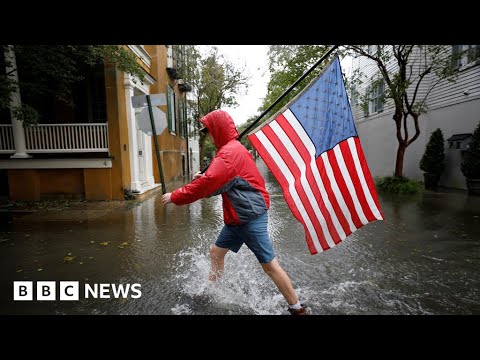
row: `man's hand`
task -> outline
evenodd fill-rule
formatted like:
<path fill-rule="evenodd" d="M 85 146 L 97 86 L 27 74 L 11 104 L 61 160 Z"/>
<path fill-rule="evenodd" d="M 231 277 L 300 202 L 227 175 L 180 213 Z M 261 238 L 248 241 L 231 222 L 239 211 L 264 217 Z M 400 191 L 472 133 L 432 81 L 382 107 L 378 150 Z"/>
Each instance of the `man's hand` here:
<path fill-rule="evenodd" d="M 201 171 L 196 172 L 193 176 L 193 180 L 197 179 L 204 175 L 205 174 L 201 173 Z"/>
<path fill-rule="evenodd" d="M 165 193 L 162 197 L 162 201 L 164 205 L 165 205 L 172 202 L 171 199 L 171 194 L 173 193 Z"/>

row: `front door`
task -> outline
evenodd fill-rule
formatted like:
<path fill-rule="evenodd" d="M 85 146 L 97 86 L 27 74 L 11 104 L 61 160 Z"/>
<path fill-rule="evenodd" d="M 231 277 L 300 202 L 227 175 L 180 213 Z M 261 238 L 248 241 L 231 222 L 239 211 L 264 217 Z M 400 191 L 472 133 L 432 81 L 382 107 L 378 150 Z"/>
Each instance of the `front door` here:
<path fill-rule="evenodd" d="M 137 130 L 137 145 L 138 167 L 138 171 L 139 177 L 138 179 L 142 186 L 142 187 L 145 186 L 147 181 L 146 176 L 145 165 L 146 167 L 146 161 L 144 145 L 145 137 L 144 133 L 140 130 Z"/>

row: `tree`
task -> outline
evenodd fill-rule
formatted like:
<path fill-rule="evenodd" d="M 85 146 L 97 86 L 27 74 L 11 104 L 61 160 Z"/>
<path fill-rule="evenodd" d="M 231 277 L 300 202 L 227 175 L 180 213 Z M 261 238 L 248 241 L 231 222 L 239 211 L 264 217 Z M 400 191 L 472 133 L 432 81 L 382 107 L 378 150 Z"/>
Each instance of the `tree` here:
<path fill-rule="evenodd" d="M 250 118 L 246 121 L 246 122 L 239 126 L 238 129 L 239 134 L 240 134 L 258 118 L 258 116 L 254 116 Z M 246 135 L 240 139 L 240 141 L 248 150 L 252 150 L 253 149 L 252 145 L 248 139 Z"/>
<path fill-rule="evenodd" d="M 403 165 L 406 148 L 414 142 L 420 135 L 419 117 L 428 111 L 427 100 L 432 90 L 443 81 L 455 81 L 458 73 L 453 66 L 448 46 L 416 45 L 381 45 L 367 46 L 345 46 L 355 58 L 359 56 L 372 60 L 379 72 L 380 77 L 376 81 L 384 81 L 386 88 L 381 100 L 385 101 L 389 99 L 393 102 L 394 108 L 393 118 L 396 128 L 396 136 L 398 143 L 394 174 L 398 177 L 403 176 Z M 353 85 L 362 83 L 363 74 L 356 72 L 351 80 Z M 367 92 L 359 97 L 364 107 L 369 103 L 371 93 Z M 413 137 L 409 132 L 407 121 L 410 117 L 413 121 L 414 130 Z"/>
<path fill-rule="evenodd" d="M 444 170 L 445 166 L 444 139 L 442 131 L 439 127 L 431 135 L 426 147 L 424 154 L 421 159 L 420 164 L 420 169 L 424 171 L 425 183 L 425 188 L 435 188 L 437 185 L 440 177 Z"/>
<path fill-rule="evenodd" d="M 12 109 L 15 117 L 24 122 L 24 125 L 35 124 L 39 121 L 40 111 L 37 104 L 29 103 L 23 100 L 30 98 L 42 99 L 49 95 L 69 106 L 74 106 L 74 102 L 71 96 L 73 85 L 84 78 L 85 71 L 105 62 L 113 62 L 120 70 L 135 75 L 142 82 L 145 73 L 136 60 L 136 56 L 121 45 L 58 45 L 53 46 L 39 45 L 18 45 L 14 47 L 1 45 L 0 49 L 3 60 L 0 64 L 4 69 L 12 67 L 10 52 L 14 51 L 19 75 L 18 85 L 12 76 L 13 70 L 8 73 L 0 70 L 0 110 L 10 108 L 10 95 L 19 85 L 22 96 L 22 105 Z"/>
<path fill-rule="evenodd" d="M 461 170 L 464 175 L 467 179 L 480 179 L 480 122 L 474 132 L 469 147 L 465 152 L 461 165 Z"/>
<path fill-rule="evenodd" d="M 200 55 L 197 49 L 193 48 L 188 50 L 192 55 L 185 70 L 187 80 L 192 86 L 192 99 L 188 101 L 192 109 L 195 130 L 200 128 L 200 118 L 212 111 L 224 107 L 231 107 L 237 105 L 236 96 L 243 88 L 247 89 L 247 77 L 243 68 L 238 68 L 233 64 L 218 53 L 218 48 L 212 46 L 204 56 Z M 205 137 L 202 133 L 200 136 L 200 159 L 204 158 L 204 149 Z"/>

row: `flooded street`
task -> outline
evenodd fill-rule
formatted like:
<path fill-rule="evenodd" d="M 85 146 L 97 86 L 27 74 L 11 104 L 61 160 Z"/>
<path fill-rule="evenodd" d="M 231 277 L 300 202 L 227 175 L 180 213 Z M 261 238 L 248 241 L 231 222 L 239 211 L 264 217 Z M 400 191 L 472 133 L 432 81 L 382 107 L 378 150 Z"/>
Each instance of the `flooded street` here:
<path fill-rule="evenodd" d="M 209 250 L 223 225 L 220 195 L 185 206 L 162 205 L 161 193 L 142 202 L 128 202 L 100 208 L 85 203 L 85 210 L 66 210 L 55 219 L 35 219 L 36 214 L 22 214 L 0 213 L 0 314 L 265 314 L 280 315 L 287 314 L 285 301 L 272 282 L 263 272 L 255 257 L 244 245 L 237 255 L 230 252 L 226 255 L 224 280 L 216 287 L 208 286 Z M 280 263 L 290 276 L 301 300 L 307 303 L 315 314 L 480 314 L 480 197 L 468 197 L 466 192 L 449 190 L 427 192 L 417 197 L 379 197 L 386 220 L 368 224 L 331 250 L 313 256 L 309 254 L 302 226 L 294 219 L 283 198 L 280 188 L 261 160 L 258 164 L 266 180 L 272 203 L 269 213 L 269 231 Z M 78 281 L 80 285 L 80 301 L 55 301 L 13 301 L 13 281 L 42 281 L 62 281 Z M 141 284 L 141 298 L 84 298 L 83 287 L 87 284 Z M 69 211 L 76 211 L 76 216 L 68 216 Z"/>

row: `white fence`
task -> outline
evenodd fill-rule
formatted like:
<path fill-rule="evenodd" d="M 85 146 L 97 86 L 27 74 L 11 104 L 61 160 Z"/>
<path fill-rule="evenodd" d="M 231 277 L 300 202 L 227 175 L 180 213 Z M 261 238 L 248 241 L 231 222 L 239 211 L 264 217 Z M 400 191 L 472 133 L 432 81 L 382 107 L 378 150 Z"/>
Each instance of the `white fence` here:
<path fill-rule="evenodd" d="M 25 128 L 26 153 L 59 153 L 63 152 L 67 153 L 76 152 L 108 152 L 108 130 L 107 123 L 79 124 L 42 124 Z M 0 125 L 0 153 L 14 153 L 15 151 L 13 139 L 12 124 Z"/>
<path fill-rule="evenodd" d="M 0 153 L 13 153 L 15 152 L 14 147 L 14 142 L 13 138 L 12 125 L 10 124 L 0 124 Z"/>

